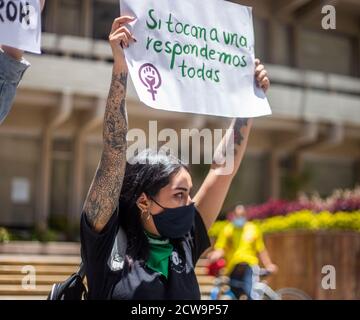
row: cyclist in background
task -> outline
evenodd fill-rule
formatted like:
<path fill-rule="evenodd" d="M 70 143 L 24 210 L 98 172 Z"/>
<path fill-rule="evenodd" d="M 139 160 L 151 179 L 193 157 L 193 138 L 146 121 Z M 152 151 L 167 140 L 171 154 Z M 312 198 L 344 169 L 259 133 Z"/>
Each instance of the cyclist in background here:
<path fill-rule="evenodd" d="M 233 213 L 234 217 L 232 221 L 228 223 L 220 233 L 214 246 L 215 250 L 210 253 L 208 257 L 211 263 L 220 259 L 225 258 L 226 263 L 225 274 L 229 276 L 231 289 L 237 299 L 244 293 L 250 299 L 257 299 L 256 293 L 252 289 L 253 284 L 254 268 L 259 268 L 259 258 L 266 269 L 271 273 L 276 273 L 278 268 L 271 260 L 263 240 L 262 232 L 256 224 L 246 219 L 246 212 L 244 206 L 240 204 L 235 206 Z"/>

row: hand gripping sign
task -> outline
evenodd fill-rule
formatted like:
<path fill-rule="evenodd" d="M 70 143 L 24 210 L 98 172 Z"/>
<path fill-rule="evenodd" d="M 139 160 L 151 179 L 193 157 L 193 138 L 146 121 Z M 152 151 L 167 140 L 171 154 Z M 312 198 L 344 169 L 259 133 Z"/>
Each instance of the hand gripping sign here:
<path fill-rule="evenodd" d="M 40 49 L 41 43 L 41 9 L 39 0 L 0 0 L 0 44 L 35 53 L 41 53 Z"/>
<path fill-rule="evenodd" d="M 202 2 L 191 0 L 120 0 L 122 15 L 134 16 L 136 20 L 127 25 L 138 41 L 124 50 L 131 77 L 140 100 L 150 107 L 172 111 L 185 112 L 230 117 L 254 117 L 272 114 L 271 110 L 263 90 L 257 87 L 254 78 L 255 63 L 253 22 L 252 21 L 252 8 L 218 0 L 209 0 Z"/>

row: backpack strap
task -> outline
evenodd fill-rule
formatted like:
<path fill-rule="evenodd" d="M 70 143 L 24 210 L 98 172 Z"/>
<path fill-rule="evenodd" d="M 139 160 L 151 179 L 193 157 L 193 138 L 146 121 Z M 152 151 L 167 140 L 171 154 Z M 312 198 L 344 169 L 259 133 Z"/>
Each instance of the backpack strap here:
<path fill-rule="evenodd" d="M 109 257 L 107 263 L 109 267 L 112 271 L 117 271 L 122 270 L 124 266 L 125 258 L 127 247 L 127 237 L 124 231 L 120 225 L 119 225 L 117 234 L 116 234 L 111 252 Z M 77 273 L 83 280 L 86 275 L 86 269 L 85 260 L 83 257 L 83 252 L 81 248 L 81 262 L 79 266 L 79 269 Z M 119 215 L 119 207 L 117 207 L 115 214 Z"/>
<path fill-rule="evenodd" d="M 121 226 L 119 226 L 110 255 L 107 263 L 111 271 L 118 271 L 123 269 L 124 268 L 125 258 L 127 246 L 127 239 L 126 235 Z"/>
<path fill-rule="evenodd" d="M 82 278 L 80 279 L 84 279 L 85 275 L 86 275 L 85 264 L 83 261 L 84 260 L 82 260 L 79 266 L 79 271 L 78 269 L 77 274 Z"/>
<path fill-rule="evenodd" d="M 120 225 L 116 236 L 114 242 L 111 253 L 108 259 L 107 263 L 109 267 L 112 271 L 118 271 L 123 269 L 124 267 L 125 258 L 127 247 L 127 239 L 126 235 L 121 226 Z M 77 273 L 83 280 L 86 274 L 86 268 L 85 263 L 83 257 L 82 259 L 77 272 Z"/>

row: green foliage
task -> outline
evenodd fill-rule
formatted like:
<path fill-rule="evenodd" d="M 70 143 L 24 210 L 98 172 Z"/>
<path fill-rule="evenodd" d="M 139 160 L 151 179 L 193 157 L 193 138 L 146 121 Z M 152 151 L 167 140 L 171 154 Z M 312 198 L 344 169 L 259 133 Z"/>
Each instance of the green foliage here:
<path fill-rule="evenodd" d="M 34 241 L 36 240 L 42 242 L 46 242 L 59 241 L 60 237 L 60 236 L 59 232 L 49 229 L 48 230 L 42 231 L 38 230 L 34 230 L 31 236 L 31 240 Z"/>
<path fill-rule="evenodd" d="M 11 240 L 11 236 L 9 232 L 4 228 L 0 227 L 0 243 L 6 243 L 10 241 Z"/>
<path fill-rule="evenodd" d="M 288 200 L 292 200 L 296 199 L 300 191 L 306 189 L 307 186 L 311 180 L 313 176 L 313 172 L 308 169 L 299 173 L 293 172 L 288 172 L 283 176 L 281 181 L 282 185 L 282 196 L 283 198 Z"/>

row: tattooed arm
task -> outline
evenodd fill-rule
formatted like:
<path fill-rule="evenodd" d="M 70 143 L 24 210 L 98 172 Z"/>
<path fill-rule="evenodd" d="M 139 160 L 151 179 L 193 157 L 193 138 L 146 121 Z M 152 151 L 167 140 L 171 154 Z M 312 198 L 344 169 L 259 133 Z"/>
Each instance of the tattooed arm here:
<path fill-rule="evenodd" d="M 127 147 L 126 136 L 128 129 L 127 116 L 125 102 L 127 77 L 128 72 L 122 49 L 122 46 L 128 46 L 133 37 L 123 25 L 133 20 L 130 17 L 124 16 L 115 19 L 112 28 L 109 38 L 110 44 L 113 52 L 114 62 L 111 84 L 105 111 L 103 127 L 103 149 L 100 161 L 85 201 L 83 210 L 86 214 L 95 231 L 100 232 L 109 220 L 113 213 L 117 205 L 122 185 L 126 163 L 126 149 Z"/>
<path fill-rule="evenodd" d="M 250 131 L 252 124 L 252 119 L 234 119 L 219 145 L 215 151 L 212 165 L 209 172 L 193 200 L 195 201 L 197 209 L 201 215 L 206 227 L 210 228 L 212 224 L 216 219 L 220 211 L 229 189 L 234 176 L 237 172 L 245 152 Z M 233 152 L 232 154 L 229 154 L 229 150 Z M 227 154 L 224 153 L 226 150 Z"/>
<path fill-rule="evenodd" d="M 231 184 L 231 183 L 239 168 L 245 152 L 251 128 L 253 123 L 253 119 L 238 118 L 233 120 L 229 128 L 215 151 L 212 165 L 209 172 L 197 193 L 193 199 L 207 229 L 209 229 L 218 216 Z M 256 65 L 255 76 L 259 85 L 266 91 L 270 84 L 266 70 L 259 60 L 256 60 Z"/>

